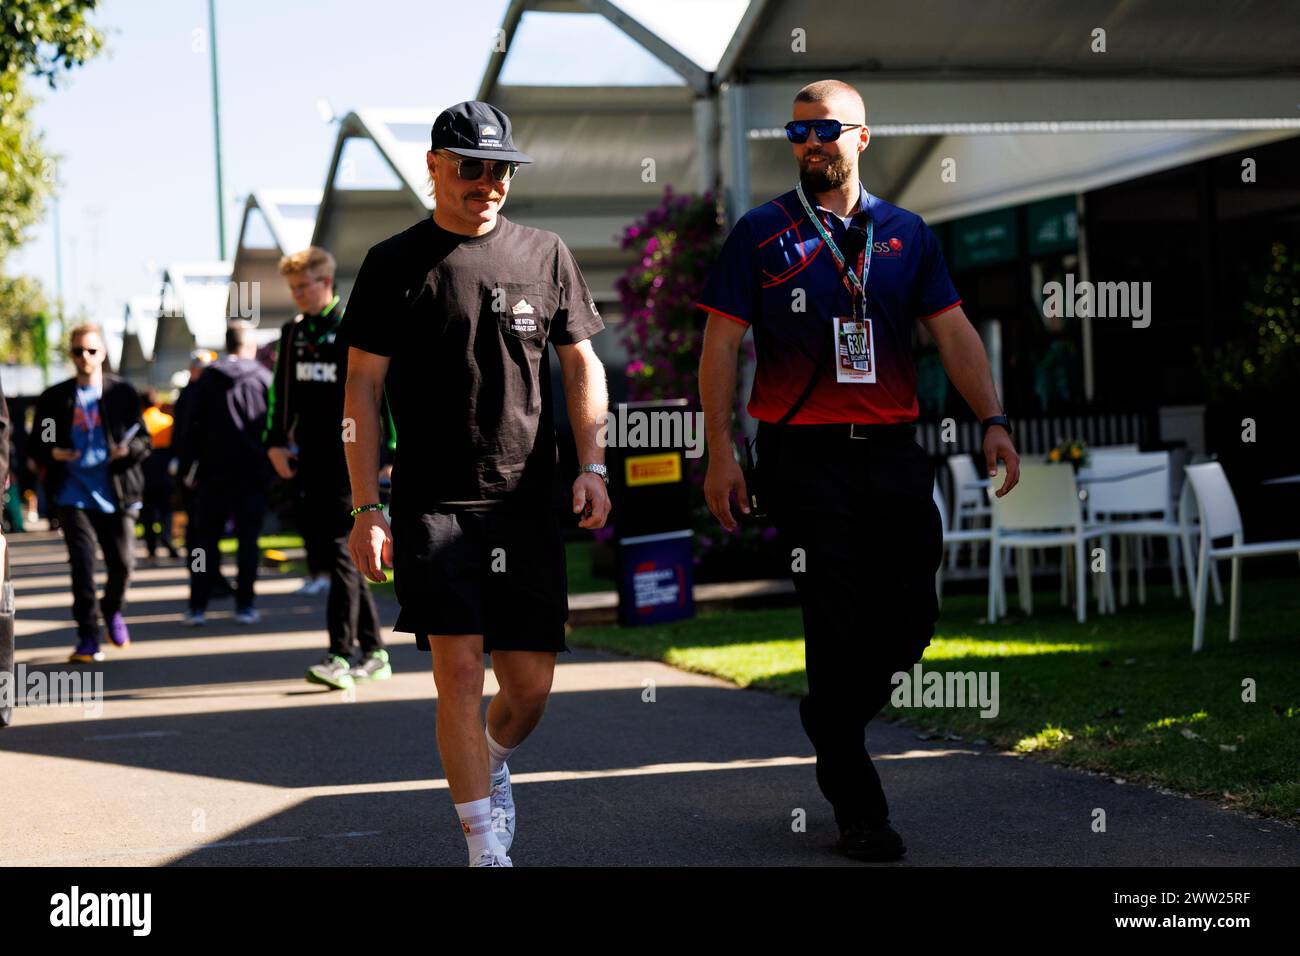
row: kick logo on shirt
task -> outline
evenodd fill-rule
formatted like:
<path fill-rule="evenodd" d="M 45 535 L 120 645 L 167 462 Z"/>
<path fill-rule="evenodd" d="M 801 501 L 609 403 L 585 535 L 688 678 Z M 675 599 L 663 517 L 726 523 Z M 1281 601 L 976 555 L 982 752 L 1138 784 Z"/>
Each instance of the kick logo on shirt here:
<path fill-rule="evenodd" d="M 296 381 L 305 381 L 338 382 L 337 370 L 337 363 L 329 362 L 296 362 Z"/>

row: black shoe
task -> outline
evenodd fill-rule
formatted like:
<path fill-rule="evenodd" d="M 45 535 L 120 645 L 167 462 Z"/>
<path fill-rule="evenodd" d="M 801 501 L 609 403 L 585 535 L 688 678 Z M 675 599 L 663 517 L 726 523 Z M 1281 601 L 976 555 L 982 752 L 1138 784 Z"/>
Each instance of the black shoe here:
<path fill-rule="evenodd" d="M 854 859 L 875 862 L 886 862 L 898 860 L 905 854 L 906 849 L 899 834 L 890 827 L 888 823 L 874 824 L 858 822 L 841 829 L 840 837 L 836 846 L 840 852 Z"/>

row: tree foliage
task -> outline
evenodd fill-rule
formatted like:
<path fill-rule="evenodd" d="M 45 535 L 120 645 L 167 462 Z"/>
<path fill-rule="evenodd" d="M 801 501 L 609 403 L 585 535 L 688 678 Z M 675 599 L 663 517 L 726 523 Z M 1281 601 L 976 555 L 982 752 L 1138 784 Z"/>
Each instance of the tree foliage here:
<path fill-rule="evenodd" d="M 40 283 L 35 279 L 25 276 L 13 278 L 0 274 L 0 329 L 0 361 L 44 366 L 48 358 L 48 335 L 49 313 L 48 305 Z"/>
<path fill-rule="evenodd" d="M 41 79 L 53 87 L 68 70 L 85 63 L 102 49 L 103 37 L 89 22 L 88 16 L 96 8 L 96 0 L 5 0 L 0 10 L 0 261 L 26 238 L 26 231 L 41 218 L 46 201 L 54 185 L 54 169 L 30 116 L 33 100 L 25 88 L 26 77 Z"/>
<path fill-rule="evenodd" d="M 1211 397 L 1217 399 L 1231 397 L 1264 398 L 1294 395 L 1296 372 L 1300 367 L 1300 258 L 1282 242 L 1275 242 L 1270 246 L 1269 259 L 1262 271 L 1251 283 L 1251 291 L 1242 308 L 1248 320 L 1239 334 L 1207 355 L 1198 348 L 1197 355 L 1211 391 Z"/>

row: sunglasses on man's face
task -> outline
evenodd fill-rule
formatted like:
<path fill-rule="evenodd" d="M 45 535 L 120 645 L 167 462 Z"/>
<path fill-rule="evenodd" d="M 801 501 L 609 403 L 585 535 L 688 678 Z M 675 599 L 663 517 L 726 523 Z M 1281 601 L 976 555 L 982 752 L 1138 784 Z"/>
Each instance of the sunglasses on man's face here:
<path fill-rule="evenodd" d="M 98 355 L 99 349 L 79 347 L 74 347 L 70 349 L 70 354 L 74 357 L 80 358 L 84 355 L 93 356 Z"/>
<path fill-rule="evenodd" d="M 864 124 L 844 124 L 837 120 L 829 119 L 808 121 L 793 121 L 786 124 L 785 129 L 788 140 L 796 144 L 802 144 L 806 142 L 810 131 L 815 132 L 818 140 L 823 143 L 831 142 L 837 140 L 845 129 L 861 128 Z"/>
<path fill-rule="evenodd" d="M 505 182 L 511 180 L 519 165 L 517 162 L 505 161 L 488 162 L 480 159 L 463 159 L 447 156 L 457 167 L 459 178 L 466 181 L 476 181 L 482 178 L 485 169 L 488 170 L 493 180 Z"/>

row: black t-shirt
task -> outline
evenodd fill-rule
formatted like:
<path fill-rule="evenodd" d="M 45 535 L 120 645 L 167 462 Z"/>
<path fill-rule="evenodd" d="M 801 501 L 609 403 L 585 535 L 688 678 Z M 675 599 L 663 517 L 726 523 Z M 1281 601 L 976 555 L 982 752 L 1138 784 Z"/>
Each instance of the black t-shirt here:
<path fill-rule="evenodd" d="M 488 234 L 471 238 L 446 231 L 429 218 L 369 249 L 351 292 L 340 335 L 348 346 L 390 358 L 385 387 L 397 438 L 392 480 L 392 511 L 398 513 L 491 507 L 509 500 L 550 501 L 556 458 L 546 346 L 576 344 L 604 327 L 575 259 L 557 235 L 500 218 Z"/>

